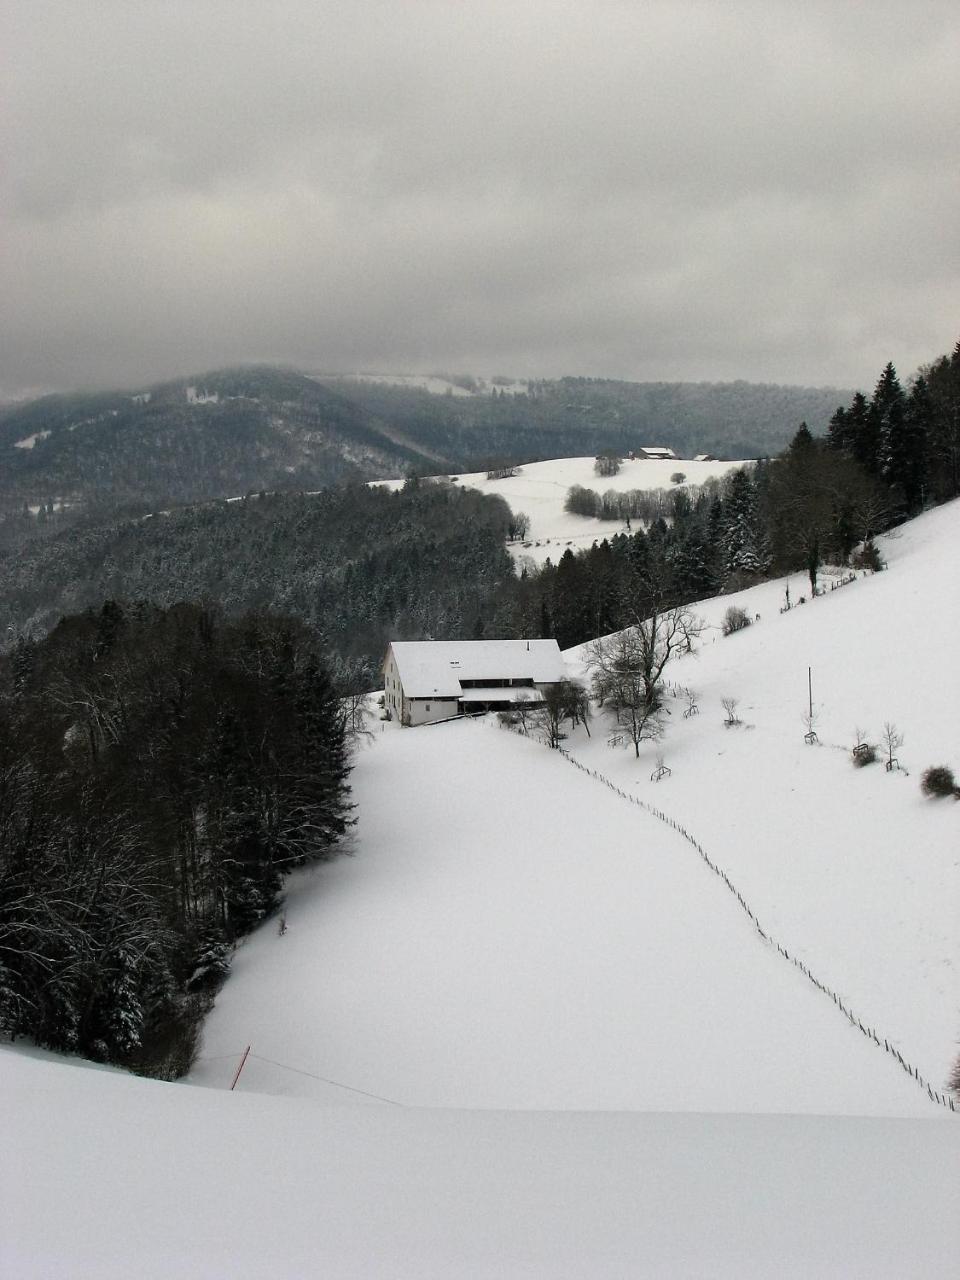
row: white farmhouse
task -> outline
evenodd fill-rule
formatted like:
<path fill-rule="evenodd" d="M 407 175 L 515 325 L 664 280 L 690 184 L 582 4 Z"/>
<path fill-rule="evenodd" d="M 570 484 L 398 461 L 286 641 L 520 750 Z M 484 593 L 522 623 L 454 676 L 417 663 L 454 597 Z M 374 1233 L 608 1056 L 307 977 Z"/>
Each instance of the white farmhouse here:
<path fill-rule="evenodd" d="M 414 726 L 438 721 L 468 712 L 508 709 L 520 701 L 541 702 L 543 689 L 569 677 L 556 640 L 551 639 L 509 640 L 392 642 L 383 663 L 386 710 L 403 725 Z"/>

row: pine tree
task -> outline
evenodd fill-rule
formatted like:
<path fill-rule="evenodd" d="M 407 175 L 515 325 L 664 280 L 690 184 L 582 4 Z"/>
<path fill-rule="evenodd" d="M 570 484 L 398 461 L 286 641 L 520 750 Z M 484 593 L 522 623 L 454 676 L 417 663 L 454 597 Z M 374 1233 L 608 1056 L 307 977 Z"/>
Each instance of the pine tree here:
<path fill-rule="evenodd" d="M 927 440 L 927 453 L 929 478 L 936 500 L 941 502 L 960 495 L 960 341 L 950 357 L 941 357 L 929 370 L 926 378 L 931 404 L 931 410 Z"/>
<path fill-rule="evenodd" d="M 906 399 L 893 364 L 888 363 L 878 381 L 870 410 L 870 415 L 877 438 L 877 472 L 888 485 L 903 487 L 903 479 L 910 467 L 909 444 L 905 427 Z"/>
<path fill-rule="evenodd" d="M 846 418 L 846 433 L 849 443 L 849 450 L 856 461 L 872 474 L 877 474 L 880 443 L 877 422 L 873 415 L 870 403 L 862 392 L 856 392 Z"/>
<path fill-rule="evenodd" d="M 850 452 L 852 445 L 852 427 L 848 417 L 848 411 L 840 405 L 831 418 L 828 425 L 828 433 L 826 438 L 828 446 L 840 452 Z"/>
<path fill-rule="evenodd" d="M 918 376 L 906 401 L 904 410 L 903 433 L 903 463 L 899 479 L 909 511 L 916 512 L 923 508 L 927 488 L 927 471 L 928 443 L 932 420 L 932 405 L 927 382 L 922 376 Z"/>
<path fill-rule="evenodd" d="M 769 557 L 764 545 L 764 534 L 759 515 L 757 493 L 751 475 L 743 468 L 731 475 L 727 488 L 724 508 L 723 551 L 725 577 L 740 574 L 760 575 L 769 567 Z"/>

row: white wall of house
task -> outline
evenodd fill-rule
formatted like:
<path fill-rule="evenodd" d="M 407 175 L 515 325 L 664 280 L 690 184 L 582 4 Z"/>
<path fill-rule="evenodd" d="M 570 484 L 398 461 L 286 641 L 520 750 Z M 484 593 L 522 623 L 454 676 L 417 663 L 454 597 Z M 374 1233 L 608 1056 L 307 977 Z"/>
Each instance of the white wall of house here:
<path fill-rule="evenodd" d="M 389 649 L 384 668 L 384 690 L 385 708 L 390 711 L 392 719 L 402 720 L 402 705 L 403 701 L 402 692 L 399 676 L 392 652 Z"/>
<path fill-rule="evenodd" d="M 411 727 L 449 718 L 458 715 L 458 701 L 454 699 L 415 699 L 405 698 L 403 702 L 402 723 Z"/>

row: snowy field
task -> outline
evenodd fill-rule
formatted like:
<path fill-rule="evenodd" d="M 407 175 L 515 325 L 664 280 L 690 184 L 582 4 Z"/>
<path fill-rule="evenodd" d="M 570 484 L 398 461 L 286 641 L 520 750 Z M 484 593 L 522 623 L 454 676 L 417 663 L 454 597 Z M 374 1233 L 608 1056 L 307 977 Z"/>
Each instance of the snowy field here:
<path fill-rule="evenodd" d="M 684 473 L 687 486 L 698 485 L 745 465 L 744 461 L 700 462 L 685 459 L 632 461 L 624 459 L 619 475 L 601 478 L 594 473 L 594 457 L 579 457 L 524 464 L 513 477 L 488 480 L 484 472 L 458 475 L 457 484 L 504 497 L 513 512 L 524 512 L 530 519 L 530 528 L 523 543 L 510 544 L 511 553 L 520 563 L 525 557 L 540 565 L 548 558 L 556 563 L 568 547 L 575 552 L 626 530 L 623 522 L 597 519 L 569 514 L 563 510 L 567 492 L 574 484 L 597 492 L 664 489 L 668 491 L 676 488 L 669 477 L 678 472 Z M 396 489 L 403 481 L 382 482 Z"/>
<path fill-rule="evenodd" d="M 313 1280 L 474 1280 L 579 1280 L 680 1277 L 875 1280 L 946 1280 L 955 1276 L 960 1234 L 956 1222 L 957 1136 L 951 1122 L 833 1117 L 627 1113 L 451 1111 L 321 1106 L 302 1100 L 156 1084 L 7 1051 L 2 1058 L 4 1158 L 0 1165 L 0 1274 L 13 1280 L 171 1280 Z"/>
<path fill-rule="evenodd" d="M 353 781 L 360 817 L 353 856 L 300 874 L 289 885 L 284 935 L 271 923 L 243 944 L 206 1027 L 200 1059 L 188 1084 L 160 1085 L 9 1048 L 0 1053 L 0 1117 L 8 1156 L 0 1165 L 0 1274 L 21 1277 L 222 1276 L 601 1276 L 954 1277 L 960 1248 L 954 1196 L 960 1164 L 960 1124 L 759 933 L 731 893 L 678 832 L 539 744 L 498 729 L 494 720 L 403 730 L 389 724 L 359 755 Z M 696 692 L 701 714 L 684 720 L 679 695 L 662 745 L 611 749 L 600 718 L 564 743 L 578 761 L 683 825 L 728 876 L 769 933 L 941 1090 L 958 1046 L 960 804 L 922 798 L 918 776 L 928 764 L 959 764 L 960 689 L 955 673 L 960 596 L 951 556 L 960 538 L 958 502 L 882 540 L 889 568 L 782 613 L 784 581 L 697 606 L 710 626 L 699 649 L 667 673 Z M 902 773 L 851 766 L 854 725 L 876 743 L 885 719 L 903 731 Z M 762 616 L 748 630 L 723 639 L 718 624 L 731 602 Z M 810 666 L 819 745 L 802 742 Z M 723 697 L 738 697 L 741 727 L 723 728 Z M 252 1049 L 236 1093 L 226 1091 L 246 1045 Z M 658 784 L 649 780 L 658 752 L 674 772 Z M 794 602 L 808 589 L 800 577 L 790 580 Z"/>
<path fill-rule="evenodd" d="M 287 933 L 266 929 L 244 945 L 207 1025 L 195 1083 L 228 1085 L 246 1042 L 259 1056 L 244 1069 L 244 1087 L 329 1100 L 350 1096 L 299 1072 L 311 1072 L 407 1106 L 504 1109 L 812 1112 L 927 1115 L 931 1105 L 908 1078 L 838 1016 L 834 1007 L 767 948 L 677 836 L 577 771 L 555 753 L 484 723 L 462 721 L 413 732 L 391 726 L 360 759 L 354 778 L 359 811 L 358 856 L 298 876 L 287 897 Z"/>

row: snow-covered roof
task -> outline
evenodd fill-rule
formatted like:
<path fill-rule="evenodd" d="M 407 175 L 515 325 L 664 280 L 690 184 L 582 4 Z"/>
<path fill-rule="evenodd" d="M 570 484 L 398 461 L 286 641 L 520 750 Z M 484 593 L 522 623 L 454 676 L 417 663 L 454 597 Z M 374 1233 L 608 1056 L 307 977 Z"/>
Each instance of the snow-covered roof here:
<path fill-rule="evenodd" d="M 503 679 L 530 679 L 537 683 L 552 683 L 568 677 L 568 673 L 556 640 L 550 639 L 516 640 L 393 642 L 391 646 L 405 695 L 409 697 L 461 697 L 461 679 L 491 681 Z"/>
<path fill-rule="evenodd" d="M 671 448 L 663 446 L 643 446 L 640 452 L 650 458 L 675 459 L 677 455 Z"/>

